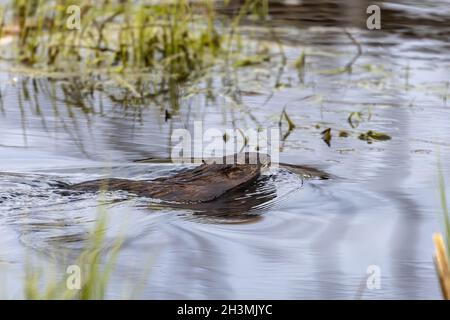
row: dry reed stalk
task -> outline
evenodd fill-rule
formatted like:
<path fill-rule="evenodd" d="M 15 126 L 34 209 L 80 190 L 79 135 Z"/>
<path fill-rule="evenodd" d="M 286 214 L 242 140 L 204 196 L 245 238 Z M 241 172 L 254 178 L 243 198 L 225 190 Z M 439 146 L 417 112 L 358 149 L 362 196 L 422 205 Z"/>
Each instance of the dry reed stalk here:
<path fill-rule="evenodd" d="M 443 238 L 440 233 L 433 234 L 433 241 L 435 245 L 436 252 L 435 253 L 435 259 L 434 259 L 439 278 L 442 293 L 445 300 L 450 300 L 450 273 L 449 262 Z"/>

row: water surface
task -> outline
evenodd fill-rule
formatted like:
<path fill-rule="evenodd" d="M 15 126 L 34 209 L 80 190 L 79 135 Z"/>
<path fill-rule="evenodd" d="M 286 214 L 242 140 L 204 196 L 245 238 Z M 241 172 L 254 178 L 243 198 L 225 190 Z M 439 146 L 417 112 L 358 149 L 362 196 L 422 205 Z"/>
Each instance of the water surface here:
<path fill-rule="evenodd" d="M 107 209 L 109 225 L 107 238 L 110 244 L 119 233 L 126 240 L 109 287 L 108 298 L 120 298 L 142 285 L 139 297 L 154 299 L 170 298 L 231 299 L 299 299 L 308 298 L 355 299 L 441 298 L 432 259 L 432 233 L 442 229 L 442 217 L 438 194 L 437 174 L 440 159 L 445 177 L 449 174 L 450 57 L 449 52 L 448 1 L 386 3 L 382 8 L 383 30 L 373 31 L 365 29 L 365 1 L 357 2 L 354 9 L 335 1 L 314 1 L 287 1 L 273 5 L 271 13 L 274 33 L 246 22 L 246 33 L 254 39 L 264 39 L 276 47 L 274 39 L 282 42 L 287 62 L 284 67 L 279 56 L 264 64 L 239 72 L 239 90 L 234 90 L 215 75 L 203 89 L 193 93 L 180 86 L 178 104 L 164 100 L 137 107 L 118 102 L 102 91 L 89 95 L 81 89 L 80 79 L 54 81 L 43 78 L 31 79 L 23 74 L 5 71 L 1 73 L 0 138 L 0 265 L 4 279 L 1 292 L 8 297 L 21 297 L 24 266 L 29 255 L 37 258 L 37 264 L 63 264 L 60 258 L 82 248 L 100 206 Z M 281 162 L 313 166 L 329 172 L 334 178 L 330 180 L 305 180 L 282 169 L 273 169 L 248 198 L 270 191 L 271 197 L 247 219 L 199 216 L 188 210 L 159 207 L 151 201 L 121 193 L 108 193 L 102 199 L 92 194 L 60 194 L 57 182 L 77 182 L 109 176 L 137 179 L 148 179 L 168 175 L 181 169 L 173 164 L 141 164 L 132 161 L 144 158 L 167 158 L 170 154 L 170 133 L 177 128 L 193 129 L 194 120 L 202 120 L 205 128 L 238 128 L 276 127 L 284 107 L 297 127 L 282 142 Z M 366 271 L 370 265 L 380 266 L 382 287 L 376 291 L 365 288 Z M 368 129 L 390 134 L 391 140 L 368 143 L 357 138 Z M 351 64 L 351 72 L 338 71 L 354 59 L 358 49 L 346 31 L 360 44 L 363 53 Z M 303 50 L 306 56 L 304 70 L 299 74 L 292 66 Z M 351 112 L 360 112 L 363 121 L 353 128 L 347 120 Z M 331 127 L 333 136 L 329 147 L 321 138 L 321 131 Z M 346 130 L 350 137 L 338 137 L 339 130 Z M 171 111 L 172 119 L 165 119 L 165 109 Z M 208 90 L 213 90 L 215 99 L 209 99 Z"/>

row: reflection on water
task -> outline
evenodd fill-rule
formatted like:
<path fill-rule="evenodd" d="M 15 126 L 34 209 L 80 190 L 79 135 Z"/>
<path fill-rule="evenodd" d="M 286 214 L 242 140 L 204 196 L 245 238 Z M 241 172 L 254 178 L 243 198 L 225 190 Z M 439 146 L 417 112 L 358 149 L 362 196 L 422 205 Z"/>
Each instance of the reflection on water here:
<path fill-rule="evenodd" d="M 22 268 L 27 251 L 40 253 L 44 261 L 57 261 L 62 253 L 80 248 L 95 218 L 99 203 L 95 194 L 61 194 L 58 182 L 78 182 L 108 176 L 143 179 L 165 176 L 178 169 L 169 164 L 135 164 L 133 160 L 145 158 L 167 158 L 170 153 L 170 133 L 177 128 L 192 129 L 193 120 L 203 120 L 205 128 L 256 128 L 260 126 L 276 127 L 283 109 L 297 126 L 282 142 L 281 162 L 309 165 L 330 172 L 336 179 L 303 181 L 298 176 L 282 169 L 265 176 L 242 199 L 245 212 L 228 221 L 220 214 L 238 204 L 233 197 L 221 199 L 215 206 L 216 220 L 202 213 L 202 207 L 192 211 L 170 208 L 125 194 L 111 193 L 105 195 L 101 205 L 107 208 L 110 221 L 108 237 L 124 232 L 126 240 L 109 293 L 109 297 L 119 297 L 124 287 L 142 277 L 146 279 L 143 298 L 356 298 L 439 298 L 439 292 L 431 256 L 431 233 L 440 229 L 441 215 L 436 193 L 437 158 L 439 153 L 447 177 L 449 170 L 449 55 L 448 2 L 427 2 L 426 8 L 413 0 L 382 5 L 382 31 L 365 30 L 365 1 L 280 1 L 271 6 L 273 32 L 247 24 L 247 31 L 254 38 L 273 39 L 274 35 L 282 42 L 286 62 L 278 55 L 268 63 L 241 70 L 233 81 L 219 74 L 202 78 L 192 87 L 173 87 L 171 99 L 164 93 L 137 102 L 105 89 L 90 85 L 82 77 L 60 80 L 30 79 L 20 73 L 2 72 L 1 77 L 0 134 L 0 267 L 5 267 L 12 277 L 6 286 L 18 295 Z M 381 290 L 360 290 L 370 264 L 381 267 Z M 393 140 L 368 144 L 358 139 L 358 134 L 373 130 L 389 134 Z M 362 48 L 362 53 L 349 70 L 341 71 L 355 56 L 357 46 L 341 27 L 346 27 Z M 305 64 L 301 76 L 293 67 L 301 52 L 305 52 Z M 323 130 L 329 128 L 332 133 L 330 147 L 321 139 Z M 360 119 L 351 125 L 347 118 L 356 111 Z M 344 129 L 349 137 L 339 136 Z M 145 274 L 150 261 L 151 271 Z"/>

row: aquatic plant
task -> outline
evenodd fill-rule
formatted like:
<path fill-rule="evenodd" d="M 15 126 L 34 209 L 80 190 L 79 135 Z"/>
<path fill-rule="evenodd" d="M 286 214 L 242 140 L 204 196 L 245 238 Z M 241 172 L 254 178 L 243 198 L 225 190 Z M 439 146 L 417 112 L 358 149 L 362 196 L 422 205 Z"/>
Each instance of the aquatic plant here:
<path fill-rule="evenodd" d="M 79 11 L 70 11 L 74 1 L 62 0 L 43 1 L 39 0 L 12 0 L 3 10 L 0 35 L 12 36 L 12 50 L 8 56 L 11 60 L 31 68 L 66 74 L 79 73 L 91 75 L 123 74 L 133 72 L 136 78 L 145 73 L 150 73 L 161 82 L 184 81 L 199 75 L 207 67 L 212 65 L 217 57 L 228 58 L 233 47 L 233 39 L 237 41 L 236 31 L 242 17 L 251 11 L 263 18 L 267 13 L 268 0 L 247 0 L 239 11 L 239 14 L 228 23 L 231 27 L 230 35 L 226 35 L 224 23 L 225 17 L 218 18 L 213 5 L 213 1 L 208 0 L 191 2 L 187 0 L 159 1 L 106 0 L 97 1 L 85 0 L 79 2 L 77 7 Z M 237 66 L 262 62 L 268 57 L 254 56 L 238 61 Z M 137 97 L 141 93 L 134 89 L 134 85 L 120 78 L 119 85 L 132 91 Z M 70 23 L 77 13 L 79 18 L 78 25 Z M 222 45 L 226 39 L 227 46 Z"/>
<path fill-rule="evenodd" d="M 388 135 L 384 133 L 371 130 L 368 131 L 364 133 L 361 133 L 358 137 L 359 139 L 365 141 L 369 143 L 371 143 L 374 141 L 386 141 L 391 139 L 392 138 Z"/>
<path fill-rule="evenodd" d="M 85 246 L 72 266 L 79 268 L 80 281 L 79 288 L 68 287 L 68 283 L 69 279 L 65 277 L 61 279 L 44 275 L 41 270 L 29 262 L 26 263 L 26 272 L 24 290 L 25 299 L 36 300 L 49 300 L 58 299 L 71 300 L 75 299 L 88 300 L 96 300 L 105 299 L 107 286 L 110 280 L 111 273 L 114 269 L 115 263 L 123 242 L 119 236 L 108 249 L 105 240 L 105 234 L 107 223 L 106 212 L 99 212 L 95 225 Z"/>
<path fill-rule="evenodd" d="M 79 2 L 79 27 L 73 27 L 68 24 L 70 16 L 67 10 L 74 2 L 63 0 L 41 1 L 14 0 L 7 8 L 3 29 L 15 34 L 14 47 L 16 51 L 15 59 L 26 65 L 64 72 L 78 70 L 91 71 L 105 69 L 109 72 L 123 72 L 129 69 L 140 68 L 162 69 L 178 79 L 183 79 L 209 62 L 210 57 L 217 55 L 221 45 L 220 35 L 216 30 L 215 17 L 210 0 L 194 6 L 185 0 L 165 1 L 150 5 L 143 1 L 100 1 L 100 3 L 87 0 Z M 199 16 L 200 9 L 205 13 Z"/>

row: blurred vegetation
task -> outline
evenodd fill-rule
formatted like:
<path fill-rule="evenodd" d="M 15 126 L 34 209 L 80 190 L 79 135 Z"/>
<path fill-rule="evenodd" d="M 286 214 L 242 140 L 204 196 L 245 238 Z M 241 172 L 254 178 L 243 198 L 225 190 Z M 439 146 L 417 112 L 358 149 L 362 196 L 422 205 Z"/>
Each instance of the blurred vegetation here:
<path fill-rule="evenodd" d="M 446 194 L 446 190 L 444 178 L 441 167 L 440 169 L 439 179 L 440 193 L 441 203 L 443 211 L 445 232 L 447 244 L 447 253 L 450 257 L 450 216 L 448 208 Z"/>
<path fill-rule="evenodd" d="M 70 275 L 63 273 L 67 276 L 59 280 L 54 276 L 48 276 L 30 262 L 26 263 L 25 290 L 25 299 L 38 300 L 71 300 L 75 299 L 88 300 L 98 300 L 106 298 L 106 290 L 118 255 L 122 246 L 122 240 L 119 236 L 109 247 L 105 240 L 105 233 L 107 225 L 106 212 L 100 212 L 97 220 L 84 248 L 75 260 L 75 263 L 71 264 L 80 268 L 80 289 L 72 288 L 67 285 L 67 280 Z"/>
<path fill-rule="evenodd" d="M 198 75 L 206 68 L 214 64 L 215 60 L 228 58 L 233 45 L 232 39 L 236 39 L 235 31 L 242 16 L 252 13 L 264 18 L 267 7 L 267 0 L 247 0 L 238 14 L 229 21 L 223 16 L 219 19 L 210 0 L 196 1 L 179 0 L 163 1 L 105 0 L 96 1 L 86 0 L 76 2 L 65 0 L 12 0 L 6 7 L 2 8 L 0 36 L 10 35 L 14 37 L 12 54 L 8 58 L 20 64 L 49 72 L 101 74 L 125 73 L 134 72 L 138 78 L 142 73 L 150 73 L 161 81 L 168 80 L 184 81 Z M 72 29 L 68 22 L 73 12 L 67 9 L 76 3 L 80 9 L 80 29 Z M 232 27 L 231 33 L 224 32 L 224 25 Z M 132 84 L 120 83 L 132 90 Z"/>
<path fill-rule="evenodd" d="M 447 202 L 445 183 L 444 177 L 442 171 L 441 165 L 439 165 L 439 187 L 441 203 L 444 219 L 444 231 L 446 240 L 445 242 L 443 236 L 439 233 L 433 234 L 433 239 L 435 246 L 435 264 L 441 289 L 442 294 L 444 299 L 450 300 L 450 228 L 450 217 Z"/>
<path fill-rule="evenodd" d="M 228 109 L 236 109 L 248 115 L 258 128 L 261 124 L 241 98 L 247 93 L 268 95 L 264 106 L 273 98 L 274 92 L 292 87 L 293 78 L 289 71 L 295 71 L 302 85 L 305 80 L 305 73 L 311 73 L 307 62 L 314 53 L 302 47 L 295 61 L 288 62 L 284 48 L 268 18 L 269 0 L 244 0 L 234 7 L 228 1 L 198 0 L 80 0 L 75 2 L 67 0 L 12 0 L 0 9 L 0 60 L 7 61 L 5 68 L 15 75 L 22 74 L 31 79 L 40 78 L 58 81 L 62 88 L 65 106 L 73 105 L 87 114 L 94 111 L 86 101 L 95 100 L 94 92 L 102 92 L 115 104 L 126 110 L 140 114 L 142 107 L 153 106 L 160 108 L 166 122 L 178 113 L 182 100 L 189 97 L 203 95 L 207 102 L 216 103 L 216 97 L 226 97 Z M 350 61 L 336 70 L 315 70 L 316 74 L 325 74 L 329 77 L 351 72 L 357 67 L 355 63 L 362 53 L 361 44 L 349 31 L 342 30 L 357 50 Z M 372 130 L 355 132 L 349 131 L 344 132 L 339 128 L 338 138 L 355 137 L 368 143 L 391 140 L 390 135 Z M 283 142 L 295 130 L 298 119 L 290 116 L 284 107 L 278 124 L 282 130 L 282 120 L 287 126 L 283 133 Z M 370 120 L 370 114 L 364 117 L 360 111 L 350 113 L 348 124 L 355 130 L 361 122 Z M 80 10 L 80 29 L 69 28 L 75 11 L 67 10 L 77 4 Z M 335 128 L 319 130 L 328 146 L 332 145 L 332 138 Z M 254 36 L 251 26 L 243 26 L 243 20 L 257 25 L 259 31 L 265 29 L 262 37 Z M 375 66 L 365 65 L 364 72 L 380 72 Z M 217 8 L 232 7 L 231 14 L 227 15 Z M 58 95 L 55 90 L 52 100 Z M 31 95 L 24 93 L 25 99 Z"/>

